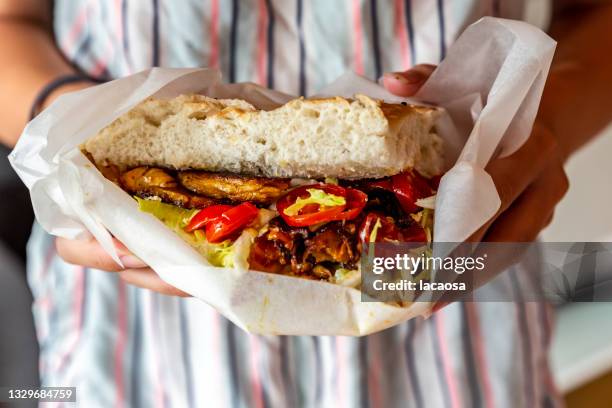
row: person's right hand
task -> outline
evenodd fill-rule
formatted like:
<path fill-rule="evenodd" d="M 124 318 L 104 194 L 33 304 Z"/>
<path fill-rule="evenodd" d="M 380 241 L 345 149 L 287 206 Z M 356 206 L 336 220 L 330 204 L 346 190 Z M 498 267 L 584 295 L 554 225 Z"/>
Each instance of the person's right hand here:
<path fill-rule="evenodd" d="M 127 283 L 140 287 L 152 290 L 164 294 L 184 297 L 191 296 L 186 293 L 170 285 L 164 281 L 150 268 L 141 260 L 130 252 L 122 243 L 114 238 L 114 243 L 124 268 L 119 265 L 108 255 L 94 238 L 91 237 L 87 239 L 77 240 L 71 240 L 63 238 L 56 238 L 56 244 L 57 252 L 67 263 L 80 265 L 90 268 L 102 270 L 111 273 L 118 273 L 119 277 Z"/>

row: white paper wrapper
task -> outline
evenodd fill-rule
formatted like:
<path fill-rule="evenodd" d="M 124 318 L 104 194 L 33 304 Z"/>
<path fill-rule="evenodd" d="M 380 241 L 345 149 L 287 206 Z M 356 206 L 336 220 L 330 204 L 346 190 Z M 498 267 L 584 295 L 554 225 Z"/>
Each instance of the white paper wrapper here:
<path fill-rule="evenodd" d="M 149 265 L 168 283 L 210 304 L 242 328 L 255 333 L 306 335 L 362 335 L 378 331 L 419 315 L 428 316 L 430 307 L 425 303 L 416 303 L 405 309 L 381 303 L 364 303 L 358 290 L 325 283 L 257 272 L 243 272 L 212 267 L 197 252 L 151 215 L 139 211 L 131 197 L 101 175 L 78 150 L 77 146 L 148 96 L 171 97 L 184 93 L 200 93 L 215 97 L 241 97 L 262 108 L 270 108 L 293 97 L 251 84 L 222 85 L 218 71 L 203 69 L 153 69 L 75 93 L 62 96 L 28 125 L 10 157 L 11 163 L 29 189 L 38 221 L 50 234 L 73 238 L 92 233 L 109 254 L 119 261 L 111 240 L 111 233 Z M 469 27 L 450 49 L 447 57 L 418 95 L 418 99 L 446 107 L 455 126 L 447 118 L 440 126 L 440 132 L 447 142 L 449 164 L 454 164 L 442 180 L 437 197 L 435 239 L 442 242 L 461 242 L 497 212 L 500 202 L 494 184 L 483 168 L 494 154 L 509 154 L 518 148 L 529 135 L 555 47 L 555 42 L 536 28 L 520 22 L 486 18 Z M 361 93 L 391 101 L 401 101 L 373 82 L 347 73 L 319 94 L 350 96 Z"/>

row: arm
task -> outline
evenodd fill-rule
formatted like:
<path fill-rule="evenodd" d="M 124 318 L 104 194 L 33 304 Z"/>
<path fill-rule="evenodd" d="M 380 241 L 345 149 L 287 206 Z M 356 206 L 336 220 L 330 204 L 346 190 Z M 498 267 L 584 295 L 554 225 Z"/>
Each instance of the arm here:
<path fill-rule="evenodd" d="M 74 68 L 65 60 L 57 48 L 53 38 L 51 17 L 52 11 L 52 0 L 0 0 L 0 38 L 6 39 L 0 42 L 0 81 L 2 88 L 0 95 L 0 142 L 10 146 L 14 145 L 27 121 L 30 108 L 38 92 L 48 83 L 59 76 L 76 72 Z M 93 238 L 85 240 L 57 240 L 58 253 L 68 262 L 110 271 L 117 271 L 122 279 L 130 283 L 168 294 L 184 296 L 184 293 L 161 281 L 153 271 L 136 258 L 117 240 L 116 245 L 126 268 L 122 269 L 106 254 Z M 87 83 L 64 85 L 50 95 L 47 102 L 65 92 L 86 87 Z"/>
<path fill-rule="evenodd" d="M 47 0 L 0 0 L 0 38 L 5 39 L 0 42 L 0 81 L 2 88 L 0 95 L 0 114 L 2 121 L 0 128 L 0 143 L 13 147 L 28 119 L 29 110 L 37 94 L 43 86 L 60 75 L 72 73 L 74 69 L 64 59 L 54 43 L 52 32 L 52 2 Z M 64 91 L 84 86 L 81 83 L 61 88 Z"/>
<path fill-rule="evenodd" d="M 612 112 L 609 107 L 612 90 L 612 23 L 612 6 L 610 2 L 592 0 L 564 1 L 556 0 L 550 35 L 558 42 L 558 46 L 542 101 L 539 118 L 557 137 L 562 155 L 566 158 L 600 132 L 612 119 Z"/>
<path fill-rule="evenodd" d="M 612 6 L 611 2 L 592 0 L 556 0 L 550 34 L 559 42 L 531 136 L 519 150 L 510 156 L 494 160 L 486 168 L 498 190 L 502 203 L 497 215 L 471 236 L 470 241 L 490 241 L 523 242 L 533 241 L 552 219 L 555 207 L 568 190 L 568 181 L 563 168 L 565 161 L 570 155 L 600 132 L 612 119 L 612 112 L 609 108 L 609 97 L 612 93 L 612 55 L 609 51 L 612 47 Z M 391 92 L 406 96 L 414 94 L 430 74 L 433 67 L 418 66 L 405 73 L 384 75 L 384 84 Z"/>

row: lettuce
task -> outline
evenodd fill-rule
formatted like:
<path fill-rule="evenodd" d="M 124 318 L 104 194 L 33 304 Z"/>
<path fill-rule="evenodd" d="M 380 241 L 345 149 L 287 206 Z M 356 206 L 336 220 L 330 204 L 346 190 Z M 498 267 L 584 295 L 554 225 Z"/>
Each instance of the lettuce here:
<path fill-rule="evenodd" d="M 207 259 L 211 264 L 215 266 L 233 268 L 234 266 L 234 247 L 231 241 L 227 240 L 217 244 L 211 244 L 206 248 L 208 248 Z"/>
<path fill-rule="evenodd" d="M 151 214 L 161 221 L 176 233 L 209 261 L 213 266 L 248 270 L 248 256 L 250 251 L 250 247 L 257 234 L 255 230 L 251 228 L 245 229 L 238 239 L 234 242 L 227 240 L 220 243 L 211 243 L 207 241 L 204 232 L 200 230 L 189 232 L 183 230 L 198 210 L 188 210 L 156 200 L 147 200 L 135 197 L 141 211 Z M 268 219 L 271 214 L 265 213 L 260 215 L 261 221 Z"/>
<path fill-rule="evenodd" d="M 298 197 L 296 202 L 284 209 L 284 213 L 288 216 L 294 216 L 298 214 L 301 209 L 310 204 L 317 204 L 323 207 L 331 207 L 345 205 L 346 201 L 344 197 L 327 193 L 320 189 L 312 188 L 314 189 L 307 189 L 310 196 L 306 198 Z"/>

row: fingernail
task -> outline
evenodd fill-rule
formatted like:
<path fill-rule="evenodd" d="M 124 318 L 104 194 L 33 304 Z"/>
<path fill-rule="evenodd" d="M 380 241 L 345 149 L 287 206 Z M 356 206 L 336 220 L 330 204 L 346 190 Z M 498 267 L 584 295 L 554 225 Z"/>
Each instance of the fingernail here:
<path fill-rule="evenodd" d="M 120 259 L 125 268 L 129 269 L 132 268 L 142 268 L 148 266 L 142 260 L 137 257 L 133 255 L 123 255 L 125 256 L 120 256 Z"/>
<path fill-rule="evenodd" d="M 396 72 L 388 73 L 384 75 L 385 79 L 395 80 L 403 84 L 412 85 L 418 84 L 425 81 L 426 77 L 422 72 L 414 70 L 410 70 L 405 72 L 400 73 Z"/>

